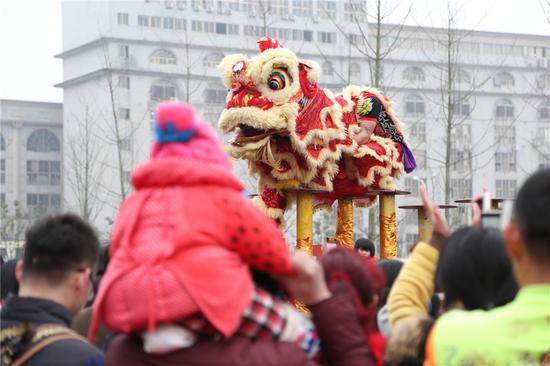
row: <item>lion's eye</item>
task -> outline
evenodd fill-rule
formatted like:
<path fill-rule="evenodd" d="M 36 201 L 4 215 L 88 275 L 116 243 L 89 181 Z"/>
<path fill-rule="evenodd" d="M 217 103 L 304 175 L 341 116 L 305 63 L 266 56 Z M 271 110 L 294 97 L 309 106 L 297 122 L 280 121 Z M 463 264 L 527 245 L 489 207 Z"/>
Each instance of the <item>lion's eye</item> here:
<path fill-rule="evenodd" d="M 286 86 L 288 81 L 292 81 L 288 74 L 286 71 L 287 70 L 280 69 L 273 71 L 273 72 L 270 76 L 267 81 L 267 84 L 270 89 L 275 91 L 284 89 Z"/>
<path fill-rule="evenodd" d="M 241 71 L 245 68 L 245 63 L 244 61 L 240 61 L 233 65 L 232 71 L 233 73 L 237 73 Z"/>

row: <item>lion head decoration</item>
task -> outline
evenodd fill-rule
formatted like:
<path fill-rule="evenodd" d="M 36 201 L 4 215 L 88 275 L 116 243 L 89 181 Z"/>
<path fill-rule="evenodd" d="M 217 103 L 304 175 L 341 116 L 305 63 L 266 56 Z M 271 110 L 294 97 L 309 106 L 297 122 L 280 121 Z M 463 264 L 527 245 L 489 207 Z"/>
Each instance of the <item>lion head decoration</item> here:
<path fill-rule="evenodd" d="M 396 189 L 395 179 L 405 171 L 410 173 L 416 166 L 413 155 L 406 144 L 399 123 L 393 114 L 390 101 L 376 89 L 349 85 L 337 96 L 317 84 L 320 69 L 317 63 L 300 59 L 291 51 L 283 47 L 279 41 L 269 38 L 263 38 L 258 41 L 260 53 L 251 59 L 241 54 L 225 56 L 219 67 L 225 84 L 229 90 L 226 107 L 219 120 L 219 127 L 225 133 L 235 132 L 229 151 L 233 158 L 248 160 L 251 174 L 259 176 L 259 195 L 256 199 L 259 206 L 270 216 L 280 221 L 289 202 L 283 188 L 298 187 L 316 189 L 324 192 L 316 194 L 317 204 L 330 204 L 339 197 L 364 195 L 368 189 Z M 368 131 L 366 139 L 358 139 L 363 129 Z M 372 198 L 366 197 L 363 204 L 369 204 Z"/>

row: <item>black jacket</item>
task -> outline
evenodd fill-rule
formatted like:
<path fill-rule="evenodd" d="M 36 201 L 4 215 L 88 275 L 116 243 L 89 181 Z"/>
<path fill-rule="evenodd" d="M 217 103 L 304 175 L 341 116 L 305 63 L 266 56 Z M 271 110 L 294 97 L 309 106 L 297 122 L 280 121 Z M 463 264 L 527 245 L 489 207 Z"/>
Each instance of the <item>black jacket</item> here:
<path fill-rule="evenodd" d="M 30 323 L 32 327 L 44 324 L 57 324 L 68 327 L 70 326 L 71 316 L 70 312 L 63 306 L 55 302 L 43 299 L 16 296 L 8 299 L 2 308 L 0 313 L 1 321 L 1 328 L 4 329 L 25 322 Z M 103 355 L 96 347 L 82 340 L 73 339 L 58 341 L 47 346 L 27 361 L 25 365 L 32 366 L 47 366 L 51 365 L 62 366 L 66 365 L 77 366 L 99 366 L 103 364 Z"/>

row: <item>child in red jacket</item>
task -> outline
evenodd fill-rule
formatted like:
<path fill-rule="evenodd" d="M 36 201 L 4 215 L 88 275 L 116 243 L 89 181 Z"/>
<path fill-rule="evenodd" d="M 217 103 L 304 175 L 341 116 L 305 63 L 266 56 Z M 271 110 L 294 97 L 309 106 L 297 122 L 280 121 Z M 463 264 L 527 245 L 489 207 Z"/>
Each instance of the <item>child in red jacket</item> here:
<path fill-rule="evenodd" d="M 306 319 L 279 299 L 254 284 L 250 272 L 251 267 L 266 273 L 287 276 L 294 274 L 285 240 L 274 222 L 259 211 L 243 195 L 243 187 L 231 171 L 230 163 L 215 133 L 208 123 L 197 120 L 194 110 L 190 106 L 177 102 L 160 103 L 157 111 L 155 128 L 156 140 L 152 150 L 152 158 L 137 168 L 131 179 L 136 191 L 123 202 L 115 223 L 110 250 L 110 263 L 101 284 L 94 308 L 94 314 L 90 337 L 94 335 L 101 319 L 112 330 L 120 332 L 143 332 L 144 348 L 152 352 L 164 352 L 191 345 L 198 336 L 213 336 L 217 334 L 227 337 L 237 333 L 254 338 L 266 338 L 297 341 L 316 345 L 303 347 L 309 351 L 319 346 Z"/>

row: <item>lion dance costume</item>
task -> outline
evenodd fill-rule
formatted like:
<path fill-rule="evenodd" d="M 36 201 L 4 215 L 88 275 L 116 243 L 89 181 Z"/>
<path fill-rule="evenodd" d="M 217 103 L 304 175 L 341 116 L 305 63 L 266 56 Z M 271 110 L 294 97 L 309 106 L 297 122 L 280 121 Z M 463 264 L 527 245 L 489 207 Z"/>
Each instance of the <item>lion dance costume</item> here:
<path fill-rule="evenodd" d="M 300 59 L 291 51 L 283 47 L 279 41 L 269 38 L 262 38 L 258 42 L 261 53 L 250 59 L 240 54 L 225 56 L 219 67 L 226 85 L 229 89 L 228 101 L 219 121 L 219 127 L 225 133 L 236 132 L 229 151 L 234 158 L 248 160 L 250 174 L 259 176 L 259 197 L 255 198 L 258 205 L 266 214 L 280 222 L 289 202 L 283 190 L 293 184 L 297 187 L 327 191 L 316 195 L 316 206 L 331 205 L 335 199 L 342 197 L 364 196 L 369 189 L 396 189 L 395 181 L 404 171 L 411 172 L 416 166 L 413 155 L 406 143 L 399 123 L 393 113 L 390 100 L 375 89 L 350 85 L 336 95 L 318 85 L 319 66 L 314 62 Z M 373 129 L 369 141 L 358 143 L 355 138 L 361 131 L 363 123 L 372 124 Z M 374 196 L 366 196 L 361 203 L 366 206 L 372 203 Z"/>

